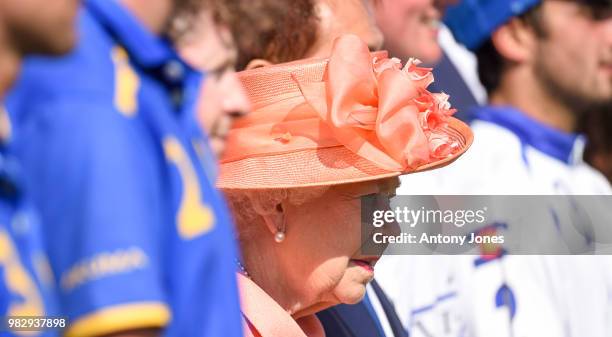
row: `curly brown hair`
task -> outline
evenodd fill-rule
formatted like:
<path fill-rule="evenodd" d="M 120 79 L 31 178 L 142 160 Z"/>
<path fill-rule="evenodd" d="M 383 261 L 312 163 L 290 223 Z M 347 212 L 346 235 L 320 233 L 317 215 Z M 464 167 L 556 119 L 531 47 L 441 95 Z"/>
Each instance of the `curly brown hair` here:
<path fill-rule="evenodd" d="M 237 37 L 238 55 L 237 70 L 243 70 L 252 59 L 264 59 L 274 63 L 281 63 L 303 58 L 317 39 L 318 21 L 315 6 L 315 0 L 250 0 L 239 6 L 243 11 L 242 15 L 234 15 L 230 25 L 232 31 Z"/>
<path fill-rule="evenodd" d="M 318 22 L 315 6 L 315 0 L 176 0 L 174 15 L 168 30 L 168 35 L 175 41 L 180 40 L 193 26 L 194 22 L 202 11 L 209 10 L 216 23 L 227 26 L 231 31 L 238 50 L 237 70 L 243 70 L 251 60 L 256 58 L 265 59 L 274 63 L 286 62 L 304 57 L 317 38 Z"/>

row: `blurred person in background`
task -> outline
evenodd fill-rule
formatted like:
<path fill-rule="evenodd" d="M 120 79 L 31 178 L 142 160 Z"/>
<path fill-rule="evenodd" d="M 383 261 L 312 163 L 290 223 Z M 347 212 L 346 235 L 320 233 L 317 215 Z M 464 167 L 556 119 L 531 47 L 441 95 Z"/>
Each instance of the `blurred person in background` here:
<path fill-rule="evenodd" d="M 353 34 L 336 39 L 329 61 L 313 58 L 300 61 L 254 68 L 238 73 L 254 108 L 251 113 L 237 120 L 229 133 L 227 150 L 221 160 L 219 187 L 226 192 L 236 219 L 244 258 L 240 265 L 243 315 L 253 336 L 322 336 L 323 330 L 315 313 L 340 303 L 355 304 L 362 299 L 374 274 L 374 266 L 381 253 L 363 253 L 364 244 L 360 235 L 360 197 L 377 194 L 384 205 L 388 204 L 389 193 L 395 189 L 396 175 L 446 165 L 466 150 L 471 138 L 470 131 L 460 122 L 450 117 L 449 111 L 440 108 L 435 116 L 445 120 L 435 132 L 442 132 L 449 152 L 438 153 L 426 133 L 416 133 L 407 138 L 398 133 L 384 131 L 408 126 L 416 117 L 413 110 L 415 104 L 408 97 L 416 85 L 424 95 L 431 95 L 431 104 L 441 103 L 423 88 L 430 80 L 417 81 L 417 73 L 431 80 L 431 75 L 413 64 L 401 71 L 395 60 L 389 60 L 382 54 L 370 54 L 366 43 Z M 358 330 L 357 336 L 384 336 L 365 308 L 362 316 L 345 317 L 337 322 L 339 330 L 324 330 L 329 336 L 351 336 Z M 385 95 L 391 86 L 405 89 L 398 95 Z M 392 144 L 396 152 L 381 145 Z M 363 107 L 356 116 L 355 106 Z"/>
<path fill-rule="evenodd" d="M 413 56 L 428 65 L 434 67 L 433 73 L 437 80 L 430 86 L 431 90 L 445 92 L 451 96 L 453 105 L 458 111 L 456 116 L 463 119 L 467 118 L 466 109 L 478 104 L 473 82 L 478 82 L 475 65 L 472 78 L 466 66 L 474 57 L 456 47 L 450 33 L 441 21 L 447 6 L 457 3 L 459 0 L 370 0 L 373 6 L 377 24 L 383 33 L 385 38 L 384 49 L 388 50 L 391 56 L 406 60 Z"/>
<path fill-rule="evenodd" d="M 442 51 L 438 42 L 438 35 L 440 27 L 443 8 L 447 2 L 455 2 L 457 1 L 411 0 L 372 0 L 376 21 L 385 38 L 384 48 L 393 56 L 403 60 L 413 57 L 417 58 L 427 64 L 433 65 L 439 61 L 442 56 Z"/>
<path fill-rule="evenodd" d="M 552 195 L 610 195 L 612 191 L 606 179 L 582 160 L 583 138 L 576 133 L 578 115 L 607 103 L 612 97 L 612 14 L 610 1 L 565 1 L 547 0 L 475 1 L 463 2 L 449 9 L 445 21 L 457 39 L 477 55 L 480 78 L 489 95 L 489 105 L 473 109 L 475 119 L 471 125 L 475 134 L 475 144 L 466 156 L 453 165 L 436 172 L 404 176 L 397 194 L 409 194 Z M 481 256 L 450 257 L 440 271 L 422 287 L 414 284 L 413 291 L 431 299 L 429 303 L 414 304 L 404 289 L 408 281 L 431 271 L 431 265 L 407 266 L 397 259 L 380 281 L 396 304 L 400 305 L 399 314 L 411 317 L 434 308 L 445 308 L 431 313 L 426 320 L 412 321 L 418 328 L 410 332 L 415 336 L 609 336 L 609 283 L 605 258 L 569 256 L 522 256 L 498 254 L 483 261 Z M 568 205 L 562 209 L 532 209 L 529 218 L 542 220 L 534 224 L 541 228 L 564 228 L 557 216 L 573 209 Z M 558 237 L 549 237 L 551 241 L 564 239 L 558 230 Z M 512 227 L 509 219 L 498 219 Z"/>
<path fill-rule="evenodd" d="M 265 34 L 273 29 L 275 17 L 281 14 L 278 9 L 271 6 L 264 0 L 242 1 L 234 1 L 208 0 L 218 2 L 216 11 L 185 12 L 175 16 L 171 32 L 179 53 L 187 63 L 207 74 L 202 85 L 199 102 L 196 111 L 196 121 L 205 131 L 211 148 L 216 156 L 221 155 L 224 148 L 225 138 L 233 119 L 249 111 L 250 107 L 247 97 L 237 78 L 235 70 L 238 60 L 238 45 L 251 44 L 260 37 L 254 33 Z M 249 21 L 249 26 L 243 25 L 245 21 Z M 216 165 L 216 159 L 211 161 Z M 216 171 L 216 167 L 210 169 Z"/>
<path fill-rule="evenodd" d="M 0 314 L 3 320 L 2 336 L 57 336 L 59 329 L 52 329 L 29 332 L 17 331 L 9 325 L 8 319 L 26 316 L 34 316 L 45 317 L 59 314 L 55 299 L 55 289 L 43 245 L 38 213 L 32 205 L 27 189 L 22 184 L 23 173 L 20 169 L 20 164 L 10 150 L 13 130 L 6 111 L 3 106 L 0 111 L 0 271 Z M 79 4 L 79 0 L 64 0 L 55 2 L 51 5 L 45 1 L 29 0 L 1 0 L 0 5 L 0 94 L 3 102 L 5 94 L 13 84 L 20 71 L 23 58 L 31 54 L 41 54 L 53 56 L 63 55 L 72 49 L 77 40 L 76 17 Z M 27 326 L 27 321 L 19 322 L 22 326 Z M 40 9 L 46 6 L 46 10 Z"/>
<path fill-rule="evenodd" d="M 235 272 L 236 247 L 228 213 L 221 196 L 214 186 L 210 151 L 195 121 L 196 100 L 200 91 L 201 76 L 179 57 L 167 39 L 174 17 L 210 11 L 215 19 L 220 2 L 193 0 L 87 0 L 80 19 L 80 42 L 73 53 L 61 59 L 34 58 L 28 61 L 18 86 L 12 94 L 8 109 L 15 122 L 15 151 L 24 164 L 26 181 L 42 214 L 43 229 L 53 272 L 58 284 L 61 309 L 70 320 L 66 336 L 138 335 L 146 336 L 243 336 Z M 211 30 L 222 27 L 212 23 L 206 27 Z M 187 20 L 182 28 L 187 29 L 194 22 Z"/>

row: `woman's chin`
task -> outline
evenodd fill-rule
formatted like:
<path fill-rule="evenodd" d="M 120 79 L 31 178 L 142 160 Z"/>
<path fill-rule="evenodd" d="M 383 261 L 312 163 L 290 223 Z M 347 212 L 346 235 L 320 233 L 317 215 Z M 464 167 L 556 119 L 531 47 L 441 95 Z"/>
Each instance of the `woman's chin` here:
<path fill-rule="evenodd" d="M 335 296 L 341 303 L 348 304 L 356 304 L 362 300 L 366 291 L 366 285 L 373 279 L 373 274 L 363 270 L 363 268 L 361 267 L 356 266 L 348 268 L 340 283 L 337 286 L 334 291 Z"/>
<path fill-rule="evenodd" d="M 365 285 L 359 284 L 355 284 L 349 289 L 340 289 L 336 292 L 336 296 L 342 304 L 354 304 L 358 303 L 362 300 L 365 295 L 366 289 Z"/>

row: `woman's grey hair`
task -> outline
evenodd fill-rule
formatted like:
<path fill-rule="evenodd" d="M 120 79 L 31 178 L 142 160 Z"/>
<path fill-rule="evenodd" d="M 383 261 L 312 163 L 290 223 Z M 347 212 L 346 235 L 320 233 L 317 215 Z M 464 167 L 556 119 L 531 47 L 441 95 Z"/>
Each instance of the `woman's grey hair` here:
<path fill-rule="evenodd" d="M 270 215 L 278 211 L 278 206 L 287 203 L 298 206 L 306 203 L 320 197 L 328 191 L 329 186 L 317 187 L 286 189 L 262 190 L 224 190 L 231 211 L 237 224 L 239 235 L 242 239 L 251 232 L 250 229 L 262 222 L 262 216 Z"/>

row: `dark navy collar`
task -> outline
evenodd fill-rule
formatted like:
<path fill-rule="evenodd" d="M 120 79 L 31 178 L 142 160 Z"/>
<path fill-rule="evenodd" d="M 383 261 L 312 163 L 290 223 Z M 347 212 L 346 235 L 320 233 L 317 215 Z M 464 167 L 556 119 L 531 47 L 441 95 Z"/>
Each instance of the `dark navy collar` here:
<path fill-rule="evenodd" d="M 480 120 L 492 123 L 507 129 L 516 135 L 525 144 L 527 144 L 540 151 L 567 164 L 574 164 L 582 161 L 582 153 L 584 141 L 584 137 L 578 134 L 564 132 L 541 123 L 531 118 L 517 109 L 506 106 L 482 106 L 474 109 L 474 120 Z"/>
<path fill-rule="evenodd" d="M 132 60 L 144 68 L 149 68 L 162 66 L 172 59 L 177 59 L 176 54 L 168 42 L 152 33 L 130 12 L 119 3 L 118 0 L 87 0 L 85 4 L 90 13 L 117 39 L 130 55 Z"/>

